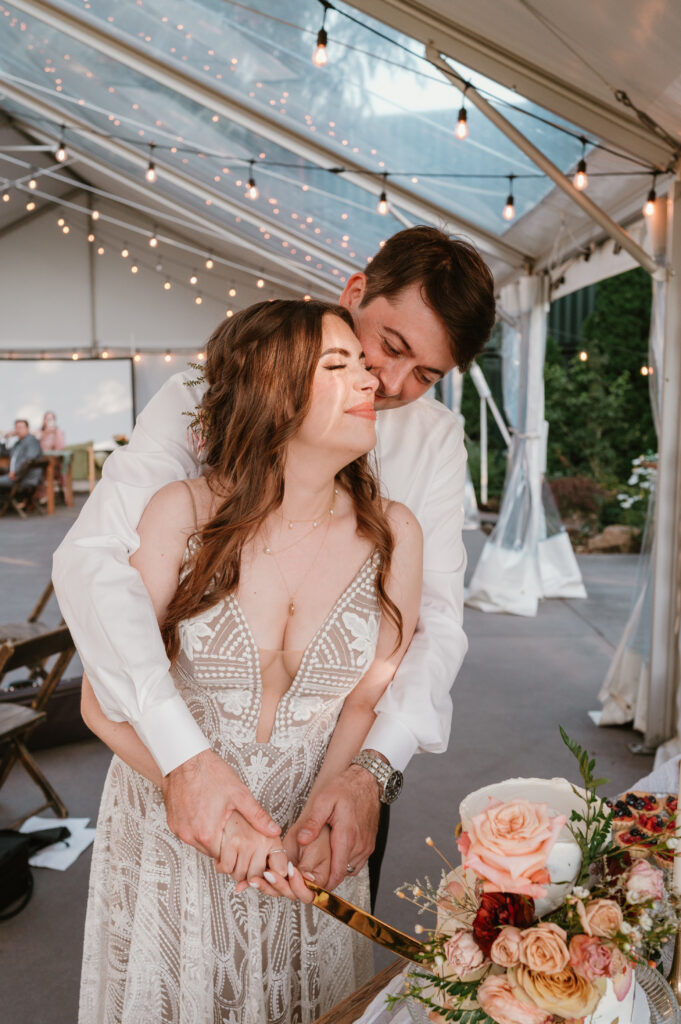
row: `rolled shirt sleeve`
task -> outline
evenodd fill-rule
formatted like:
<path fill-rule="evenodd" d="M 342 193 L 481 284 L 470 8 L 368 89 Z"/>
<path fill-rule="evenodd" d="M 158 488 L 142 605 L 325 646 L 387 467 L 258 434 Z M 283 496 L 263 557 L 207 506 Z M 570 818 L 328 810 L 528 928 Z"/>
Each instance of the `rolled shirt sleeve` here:
<path fill-rule="evenodd" d="M 448 745 L 452 714 L 451 688 L 465 656 L 468 644 L 463 629 L 463 597 L 466 554 L 462 536 L 464 516 L 464 494 L 467 457 L 463 441 L 463 430 L 457 418 L 441 405 L 438 411 L 421 409 L 421 423 L 401 425 L 402 445 L 389 446 L 379 468 L 390 496 L 407 504 L 421 522 L 424 540 L 424 567 L 422 601 L 415 635 L 391 683 L 376 706 L 377 717 L 363 746 L 383 753 L 394 767 L 403 770 L 415 752 L 444 752 Z M 392 463 L 399 460 L 398 472 Z"/>
<path fill-rule="evenodd" d="M 185 414 L 200 403 L 202 388 L 187 387 L 185 374 L 177 374 L 167 382 L 140 414 L 129 445 L 113 452 L 104 465 L 103 476 L 53 557 L 53 580 L 58 600 L 101 708 L 110 720 L 130 722 L 165 774 L 210 745 L 176 689 L 151 600 L 138 571 L 130 565 L 129 558 L 139 546 L 137 527 L 145 506 L 156 491 L 169 482 L 200 474 L 199 460 L 187 438 L 189 419 Z"/>

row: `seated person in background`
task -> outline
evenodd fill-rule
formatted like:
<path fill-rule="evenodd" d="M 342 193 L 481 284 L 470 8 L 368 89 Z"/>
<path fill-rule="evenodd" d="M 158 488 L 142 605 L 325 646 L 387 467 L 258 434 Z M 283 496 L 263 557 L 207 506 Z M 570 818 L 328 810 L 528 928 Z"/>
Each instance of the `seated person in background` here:
<path fill-rule="evenodd" d="M 60 451 L 64 449 L 65 441 L 65 435 L 63 430 L 57 426 L 56 418 L 56 414 L 51 411 L 45 412 L 39 436 L 40 445 L 43 452 Z"/>
<path fill-rule="evenodd" d="M 42 455 L 40 443 L 36 437 L 30 433 L 28 420 L 16 419 L 14 425 L 14 434 L 18 439 L 11 451 L 9 472 L 5 474 L 0 474 L 0 490 L 6 491 L 10 490 L 25 464 Z M 41 481 L 43 471 L 41 467 L 36 467 L 28 471 L 23 480 L 27 490 L 34 487 Z"/>

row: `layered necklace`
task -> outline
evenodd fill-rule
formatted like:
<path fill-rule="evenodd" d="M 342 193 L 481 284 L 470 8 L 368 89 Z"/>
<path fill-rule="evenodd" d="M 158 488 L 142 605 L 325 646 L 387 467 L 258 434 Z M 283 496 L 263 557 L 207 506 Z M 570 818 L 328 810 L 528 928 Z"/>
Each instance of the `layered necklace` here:
<path fill-rule="evenodd" d="M 283 583 L 288 596 L 288 614 L 292 617 L 296 611 L 296 597 L 298 592 L 314 567 L 325 542 L 334 513 L 338 490 L 335 486 L 331 505 L 325 513 L 312 519 L 302 519 L 298 520 L 290 519 L 279 512 L 281 519 L 288 524 L 288 529 L 293 530 L 296 525 L 311 524 L 310 528 L 303 533 L 298 539 L 274 552 L 266 534 L 263 549 L 263 553 L 271 557 L 275 564 Z M 295 546 L 311 535 L 322 523 L 321 540 L 310 563 L 293 592 L 290 587 L 277 557 Z"/>

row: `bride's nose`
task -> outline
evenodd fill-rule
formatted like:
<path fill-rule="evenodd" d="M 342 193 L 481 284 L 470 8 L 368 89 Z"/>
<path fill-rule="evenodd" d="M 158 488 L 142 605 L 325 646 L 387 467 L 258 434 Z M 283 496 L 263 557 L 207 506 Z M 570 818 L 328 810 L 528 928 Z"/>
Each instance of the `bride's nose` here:
<path fill-rule="evenodd" d="M 361 390 L 367 392 L 375 393 L 379 385 L 379 381 L 377 377 L 367 369 L 362 369 L 361 377 L 356 386 Z"/>

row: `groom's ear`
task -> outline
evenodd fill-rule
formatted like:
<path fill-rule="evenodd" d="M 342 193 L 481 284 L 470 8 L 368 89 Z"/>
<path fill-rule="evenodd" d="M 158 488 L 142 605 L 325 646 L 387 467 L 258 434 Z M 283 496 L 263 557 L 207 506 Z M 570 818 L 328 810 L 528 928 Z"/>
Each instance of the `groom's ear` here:
<path fill-rule="evenodd" d="M 351 313 L 361 305 L 366 291 L 367 281 L 366 275 L 361 272 L 357 272 L 350 276 L 340 297 L 339 304 L 350 311 Z"/>

